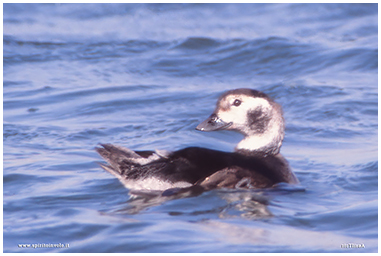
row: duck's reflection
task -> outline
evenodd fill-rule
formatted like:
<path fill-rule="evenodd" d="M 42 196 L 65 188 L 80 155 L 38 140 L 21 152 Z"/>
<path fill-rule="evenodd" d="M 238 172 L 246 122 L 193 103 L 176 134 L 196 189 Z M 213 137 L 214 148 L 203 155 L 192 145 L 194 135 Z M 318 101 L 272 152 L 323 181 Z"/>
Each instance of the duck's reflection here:
<path fill-rule="evenodd" d="M 208 193 L 214 193 L 213 196 L 217 196 L 223 201 L 222 205 L 215 204 L 210 206 L 207 210 L 202 210 L 196 209 L 189 212 L 189 208 L 185 209 L 168 210 L 168 214 L 173 215 L 200 215 L 213 212 L 217 214 L 219 218 L 232 218 L 240 216 L 248 219 L 267 218 L 274 216 L 268 208 L 271 198 L 275 193 L 268 190 L 261 190 L 257 189 L 249 190 L 225 189 L 220 189 L 212 192 L 205 192 Z M 168 201 L 175 200 L 180 200 L 186 198 L 194 198 L 204 192 L 203 187 L 195 186 L 187 188 L 175 189 L 167 190 L 163 192 L 141 192 L 130 192 L 131 197 L 121 209 L 117 210 L 118 213 L 125 214 L 136 214 L 156 206 L 163 205 Z"/>

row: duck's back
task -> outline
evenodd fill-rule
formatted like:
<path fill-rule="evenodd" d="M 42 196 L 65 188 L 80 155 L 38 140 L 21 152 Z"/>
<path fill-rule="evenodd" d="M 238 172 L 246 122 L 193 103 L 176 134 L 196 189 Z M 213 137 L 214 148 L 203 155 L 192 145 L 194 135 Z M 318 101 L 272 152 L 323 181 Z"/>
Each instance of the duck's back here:
<path fill-rule="evenodd" d="M 235 188 L 240 187 L 249 187 L 261 188 L 270 187 L 279 182 L 296 183 L 295 177 L 289 168 L 287 162 L 280 154 L 273 156 L 272 155 L 265 157 L 245 155 L 236 152 L 231 153 L 196 147 L 191 147 L 170 153 L 162 154 L 152 151 L 133 151 L 108 144 L 97 150 L 106 160 L 111 165 L 103 167 L 116 176 L 128 187 L 135 182 L 145 181 L 154 179 L 158 182 L 163 182 L 174 185 L 169 187 L 182 186 L 200 185 L 207 189 L 211 189 L 221 187 Z"/>

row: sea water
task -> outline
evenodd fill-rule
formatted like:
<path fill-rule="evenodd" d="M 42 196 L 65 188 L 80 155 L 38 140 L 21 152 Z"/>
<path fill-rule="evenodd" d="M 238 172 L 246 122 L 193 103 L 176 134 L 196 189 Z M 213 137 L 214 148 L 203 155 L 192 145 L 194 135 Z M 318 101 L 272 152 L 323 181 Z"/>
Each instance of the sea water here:
<path fill-rule="evenodd" d="M 378 20 L 378 4 L 4 4 L 3 65 L 3 252 L 378 252 L 378 247 Z M 227 131 L 207 133 L 196 131 L 195 126 L 211 114 L 220 94 L 234 88 L 251 88 L 265 92 L 282 105 L 286 122 L 286 136 L 281 150 L 300 181 L 300 186 L 279 185 L 275 188 L 260 190 L 213 190 L 197 196 L 169 200 L 161 197 L 132 197 L 117 179 L 100 168 L 98 163 L 103 161 L 93 149 L 100 143 L 113 143 L 136 150 L 175 150 L 190 146 L 204 147 L 231 152 L 243 136 Z"/>

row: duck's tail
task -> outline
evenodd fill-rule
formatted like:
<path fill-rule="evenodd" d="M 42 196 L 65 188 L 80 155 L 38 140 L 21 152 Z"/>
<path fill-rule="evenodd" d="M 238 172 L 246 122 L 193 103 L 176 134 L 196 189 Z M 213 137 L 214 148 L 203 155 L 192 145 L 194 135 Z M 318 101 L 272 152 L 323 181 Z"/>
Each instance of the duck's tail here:
<path fill-rule="evenodd" d="M 109 144 L 100 144 L 101 147 L 96 147 L 95 149 L 106 161 L 109 165 L 100 164 L 105 170 L 117 176 L 124 174 L 124 170 L 123 166 L 129 165 L 130 166 L 141 166 L 146 165 L 161 158 L 167 158 L 170 152 L 164 151 L 134 151 L 127 148 L 115 145 Z"/>

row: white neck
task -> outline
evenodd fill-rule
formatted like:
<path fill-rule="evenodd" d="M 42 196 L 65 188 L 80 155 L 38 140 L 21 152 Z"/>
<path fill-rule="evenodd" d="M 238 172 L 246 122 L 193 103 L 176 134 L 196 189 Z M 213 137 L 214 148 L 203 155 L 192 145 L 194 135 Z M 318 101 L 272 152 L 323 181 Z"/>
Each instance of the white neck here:
<path fill-rule="evenodd" d="M 272 123 L 269 125 L 269 129 L 265 132 L 260 134 L 254 134 L 246 136 L 243 140 L 239 142 L 235 149 L 237 151 L 242 150 L 254 152 L 262 152 L 266 154 L 278 154 L 284 137 L 284 133 L 283 122 L 280 124 Z"/>

